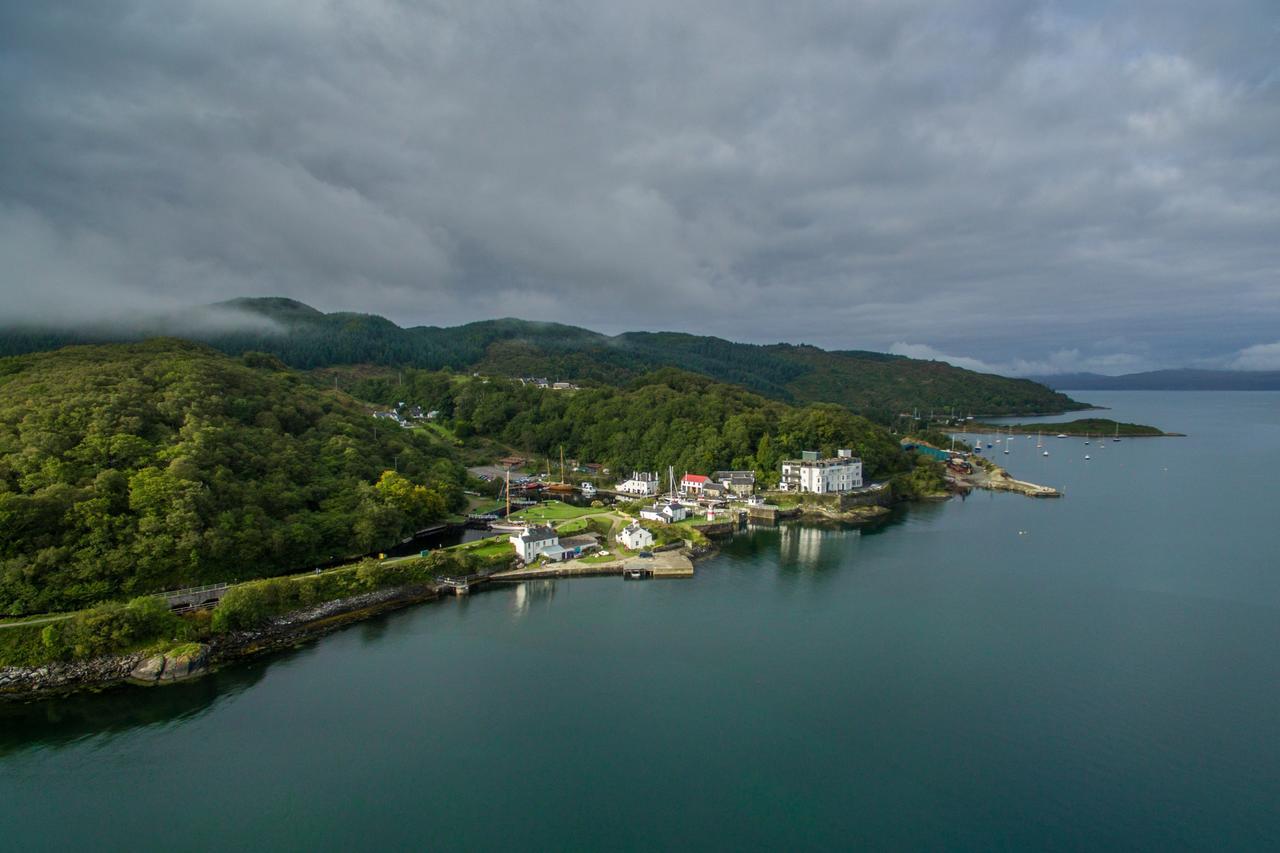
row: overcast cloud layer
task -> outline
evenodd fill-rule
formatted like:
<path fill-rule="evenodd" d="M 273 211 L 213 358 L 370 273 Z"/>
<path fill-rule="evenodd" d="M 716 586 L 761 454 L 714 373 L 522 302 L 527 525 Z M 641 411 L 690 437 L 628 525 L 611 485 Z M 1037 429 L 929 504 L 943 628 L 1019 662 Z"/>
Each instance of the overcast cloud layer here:
<path fill-rule="evenodd" d="M 1280 369 L 1280 7 L 1272 0 L 1218 3 L 840 2 L 396 2 L 392 0 L 6 3 L 0 11 L 0 259 L 4 318 L 100 317 L 249 295 L 290 295 L 322 309 L 380 312 L 403 324 L 449 324 L 496 316 L 555 319 L 606 331 L 675 328 L 741 340 L 889 350 L 1013 372 L 1124 371 L 1187 364 Z"/>

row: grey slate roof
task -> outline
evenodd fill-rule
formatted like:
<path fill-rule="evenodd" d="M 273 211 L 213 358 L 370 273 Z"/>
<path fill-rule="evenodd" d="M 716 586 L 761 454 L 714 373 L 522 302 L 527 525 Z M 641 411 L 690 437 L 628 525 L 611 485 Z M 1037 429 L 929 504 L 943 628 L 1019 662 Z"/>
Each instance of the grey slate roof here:
<path fill-rule="evenodd" d="M 557 539 L 557 534 L 550 526 L 530 526 L 519 538 L 522 542 L 531 543 Z"/>

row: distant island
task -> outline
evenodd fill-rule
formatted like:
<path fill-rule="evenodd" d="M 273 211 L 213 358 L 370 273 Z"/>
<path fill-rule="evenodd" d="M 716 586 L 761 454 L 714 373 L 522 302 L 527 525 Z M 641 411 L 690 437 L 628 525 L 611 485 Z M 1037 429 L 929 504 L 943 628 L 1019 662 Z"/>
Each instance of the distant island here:
<path fill-rule="evenodd" d="M 1171 369 L 1113 376 L 1091 373 L 1073 373 L 1027 378 L 1057 390 L 1144 390 L 1189 391 L 1218 390 L 1223 391 L 1280 391 L 1280 371 L 1203 370 L 1199 369 Z"/>
<path fill-rule="evenodd" d="M 969 433 L 1029 433 L 1062 434 L 1081 437 L 1180 437 L 1184 434 L 1166 432 L 1154 426 L 1121 422 L 1103 418 L 1087 418 L 1057 423 L 1041 422 L 1026 424 L 991 424 L 979 423 L 971 424 L 963 431 Z"/>

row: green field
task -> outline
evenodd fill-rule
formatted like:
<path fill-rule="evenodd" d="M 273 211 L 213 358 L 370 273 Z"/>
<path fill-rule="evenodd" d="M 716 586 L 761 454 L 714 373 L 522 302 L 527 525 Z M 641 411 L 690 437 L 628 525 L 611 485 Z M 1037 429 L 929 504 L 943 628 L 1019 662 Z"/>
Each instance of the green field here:
<path fill-rule="evenodd" d="M 563 521 L 574 519 L 587 515 L 605 513 L 607 509 L 596 507 L 576 507 L 556 500 L 552 500 L 540 505 L 527 508 L 511 514 L 510 520 L 522 522 L 533 522 L 537 523 Z"/>
<path fill-rule="evenodd" d="M 454 546 L 444 550 L 455 551 L 465 553 L 484 559 L 493 559 L 505 556 L 509 557 L 514 555 L 513 547 L 506 536 L 496 536 Z"/>

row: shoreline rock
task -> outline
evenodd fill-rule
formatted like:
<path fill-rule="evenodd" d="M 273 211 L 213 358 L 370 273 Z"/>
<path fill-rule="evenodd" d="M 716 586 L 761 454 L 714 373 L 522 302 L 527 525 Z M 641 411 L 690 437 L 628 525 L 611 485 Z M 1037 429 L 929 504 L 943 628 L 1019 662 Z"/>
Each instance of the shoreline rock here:
<path fill-rule="evenodd" d="M 145 659 L 130 671 L 128 678 L 132 682 L 149 685 L 182 680 L 206 673 L 209 659 L 210 647 L 205 644 L 186 644 L 191 648 L 179 647 L 182 651 L 171 650 L 167 653 L 155 655 Z"/>
<path fill-rule="evenodd" d="M 410 584 L 327 602 L 277 617 L 258 629 L 213 636 L 204 643 L 184 644 L 159 655 L 152 650 L 66 662 L 56 662 L 34 667 L 0 667 L 0 701 L 24 701 L 130 684 L 137 686 L 159 686 L 186 681 L 214 670 L 219 666 L 272 651 L 291 647 L 356 621 L 412 604 L 437 598 L 440 591 L 432 584 Z"/>

